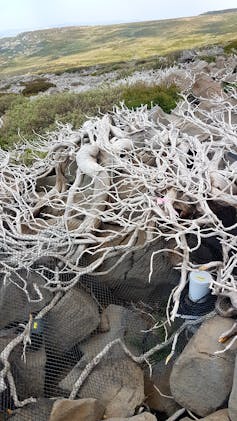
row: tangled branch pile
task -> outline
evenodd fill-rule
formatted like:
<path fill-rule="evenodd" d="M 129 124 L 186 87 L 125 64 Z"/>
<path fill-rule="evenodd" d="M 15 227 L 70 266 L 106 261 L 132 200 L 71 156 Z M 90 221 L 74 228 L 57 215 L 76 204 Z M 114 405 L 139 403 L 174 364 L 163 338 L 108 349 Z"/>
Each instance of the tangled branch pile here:
<path fill-rule="evenodd" d="M 85 123 L 81 130 L 74 132 L 67 126 L 61 127 L 59 131 L 37 140 L 30 148 L 34 150 L 36 158 L 31 167 L 16 163 L 17 155 L 22 152 L 22 146 L 13 152 L 1 152 L 1 271 L 5 276 L 5 281 L 11 282 L 13 272 L 18 276 L 14 282 L 26 292 L 30 301 L 27 285 L 19 274 L 19 270 L 36 271 L 45 279 L 44 288 L 56 291 L 70 289 L 84 273 L 103 275 L 102 264 L 116 256 L 116 263 L 109 267 L 109 272 L 129 253 L 161 238 L 174 242 L 173 252 L 180 257 L 181 281 L 173 293 L 172 320 L 176 315 L 180 294 L 186 282 L 187 272 L 197 266 L 190 256 L 199 248 L 203 238 L 217 237 L 222 249 L 222 260 L 215 262 L 206 262 L 208 267 L 214 269 L 216 275 L 212 286 L 213 292 L 231 296 L 232 306 L 237 307 L 235 269 L 236 263 L 236 242 L 235 231 L 237 223 L 225 224 L 218 215 L 219 206 L 237 208 L 236 161 L 231 158 L 237 150 L 236 128 L 237 98 L 236 90 L 230 89 L 227 93 L 204 100 L 197 105 L 195 100 L 190 102 L 190 97 L 184 95 L 176 110 L 170 115 L 164 114 L 158 106 L 149 111 L 144 107 L 132 112 L 125 107 L 115 108 L 114 112 L 99 118 L 92 119 Z M 50 257 L 56 258 L 60 274 L 57 283 L 49 270 L 47 263 Z M 188 239 L 192 236 L 195 244 L 190 247 Z M 90 263 L 82 266 L 83 257 Z M 40 301 L 41 291 L 35 286 Z M 151 261 L 150 280 L 152 272 L 153 253 Z"/>
<path fill-rule="evenodd" d="M 17 147 L 13 152 L 1 152 L 0 172 L 1 222 L 0 226 L 1 246 L 1 271 L 4 284 L 12 283 L 25 292 L 30 302 L 41 302 L 45 289 L 55 293 L 62 293 L 73 287 L 85 273 L 103 277 L 112 272 L 127 256 L 152 244 L 159 245 L 161 240 L 167 243 L 167 247 L 157 248 L 151 255 L 147 283 L 152 282 L 153 262 L 156 254 L 169 253 L 176 257 L 176 267 L 181 273 L 180 283 L 172 290 L 167 309 L 167 316 L 173 321 L 177 314 L 181 293 L 186 284 L 188 272 L 201 268 L 195 254 L 206 239 L 213 239 L 220 250 L 220 258 L 202 262 L 202 267 L 212 271 L 213 277 L 211 288 L 214 294 L 229 297 L 233 308 L 237 311 L 237 242 L 236 237 L 237 221 L 236 217 L 237 199 L 237 116 L 237 93 L 234 87 L 222 92 L 219 83 L 207 81 L 211 94 L 200 96 L 194 95 L 202 76 L 195 81 L 190 75 L 189 83 L 193 86 L 193 94 L 183 92 L 180 102 L 172 114 L 166 114 L 157 106 L 149 111 L 145 106 L 132 111 L 122 105 L 110 113 L 87 121 L 80 130 L 74 131 L 68 126 L 61 126 L 58 131 L 37 139 L 35 143 Z M 35 283 L 33 293 L 22 270 L 39 274 L 44 281 L 43 288 Z M 29 167 L 23 164 L 19 158 L 27 147 L 36 155 L 33 164 Z M 225 212 L 234 216 L 226 221 Z"/>

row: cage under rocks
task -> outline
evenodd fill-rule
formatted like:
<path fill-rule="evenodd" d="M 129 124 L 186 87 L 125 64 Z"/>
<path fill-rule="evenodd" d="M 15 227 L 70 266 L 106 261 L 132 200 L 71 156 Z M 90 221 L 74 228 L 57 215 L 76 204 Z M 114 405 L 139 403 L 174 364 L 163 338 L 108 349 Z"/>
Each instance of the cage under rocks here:
<path fill-rule="evenodd" d="M 178 319 L 172 327 L 168 326 L 166 318 L 166 302 L 160 292 L 159 286 L 151 293 L 143 291 L 144 299 L 135 296 L 131 299 L 131 293 L 123 284 L 110 288 L 94 277 L 86 275 L 71 290 L 60 294 L 47 290 L 42 301 L 28 302 L 25 292 L 10 280 L 1 283 L 0 308 L 1 329 L 0 334 L 0 345 L 2 368 L 4 370 L 3 362 L 9 364 L 11 375 L 7 374 L 1 389 L 1 413 L 3 419 L 48 421 L 55 399 L 60 398 L 69 398 L 73 392 L 76 398 L 96 398 L 106 406 L 108 415 L 114 415 L 114 409 L 121 401 L 120 391 L 122 390 L 123 406 L 116 408 L 119 416 L 132 415 L 135 409 L 144 404 L 144 375 L 147 371 L 145 360 L 138 363 L 132 360 L 124 351 L 120 344 L 115 344 L 94 368 L 76 392 L 75 385 L 89 363 L 110 344 L 119 339 L 134 356 L 138 357 L 147 353 L 179 329 L 187 319 L 193 320 L 191 315 L 181 311 L 185 298 L 181 300 L 180 311 L 185 318 Z M 151 354 L 148 361 L 154 367 L 167 358 L 171 351 L 172 341 L 166 346 Z M 17 275 L 32 285 L 31 299 L 38 297 L 34 289 L 34 282 L 43 293 L 40 287 L 41 278 L 36 273 L 28 273 L 19 271 Z M 173 359 L 180 353 L 193 333 L 187 326 L 180 335 Z M 211 311 L 213 306 L 207 302 L 202 304 L 201 316 Z M 46 313 L 41 309 L 49 306 L 57 295 L 52 308 Z M 24 339 L 19 340 L 23 333 Z"/>

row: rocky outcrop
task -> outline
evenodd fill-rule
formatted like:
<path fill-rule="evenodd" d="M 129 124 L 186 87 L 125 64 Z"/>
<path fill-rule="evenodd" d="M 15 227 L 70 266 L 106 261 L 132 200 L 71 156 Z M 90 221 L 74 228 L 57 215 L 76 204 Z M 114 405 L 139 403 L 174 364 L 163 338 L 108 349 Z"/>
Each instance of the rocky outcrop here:
<path fill-rule="evenodd" d="M 73 400 L 64 399 L 58 400 L 54 403 L 50 416 L 49 421 L 100 421 L 103 417 L 104 412 L 104 408 L 102 404 L 98 401 L 94 399 L 85 399 Z"/>
<path fill-rule="evenodd" d="M 171 392 L 175 399 L 181 406 L 190 410 L 200 416 L 206 416 L 212 413 L 222 406 L 228 398 L 231 391 L 232 386 L 235 355 L 232 350 L 228 351 L 223 354 L 215 354 L 215 352 L 224 348 L 224 344 L 218 343 L 218 339 L 223 332 L 231 328 L 234 321 L 217 316 L 203 324 L 191 340 L 175 363 L 171 375 L 170 382 Z"/>

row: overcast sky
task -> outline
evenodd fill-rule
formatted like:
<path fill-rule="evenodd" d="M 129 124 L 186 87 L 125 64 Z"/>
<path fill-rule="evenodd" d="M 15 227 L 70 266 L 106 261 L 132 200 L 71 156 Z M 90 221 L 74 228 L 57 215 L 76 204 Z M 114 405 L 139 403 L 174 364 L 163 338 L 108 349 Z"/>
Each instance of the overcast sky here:
<path fill-rule="evenodd" d="M 207 11 L 237 7 L 237 0 L 0 0 L 0 33 L 10 29 L 17 29 L 22 30 L 43 28 L 60 25 L 73 24 L 84 25 L 113 23 L 137 21 L 169 18 L 196 15 Z"/>

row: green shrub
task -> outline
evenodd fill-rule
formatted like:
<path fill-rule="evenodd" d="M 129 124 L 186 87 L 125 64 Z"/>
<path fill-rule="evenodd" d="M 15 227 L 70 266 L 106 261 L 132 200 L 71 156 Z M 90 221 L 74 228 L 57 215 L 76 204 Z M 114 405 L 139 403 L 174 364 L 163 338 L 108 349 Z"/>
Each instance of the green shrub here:
<path fill-rule="evenodd" d="M 24 137 L 31 139 L 35 137 L 34 132 L 42 134 L 49 130 L 54 130 L 56 126 L 56 121 L 72 124 L 74 128 L 79 128 L 84 121 L 90 116 L 98 115 L 99 109 L 104 113 L 112 109 L 113 105 L 119 102 L 119 89 L 109 90 L 104 90 L 90 91 L 86 93 L 77 94 L 67 93 L 61 93 L 48 96 L 42 96 L 34 99 L 33 101 L 19 94 L 20 99 L 5 112 L 4 125 L 0 130 L 0 146 L 6 148 L 10 147 L 15 143 L 19 141 L 18 131 Z"/>
<path fill-rule="evenodd" d="M 144 83 L 136 83 L 135 85 L 125 88 L 122 94 L 124 100 L 127 107 L 131 108 L 135 108 L 145 104 L 147 104 L 149 109 L 153 105 L 159 105 L 165 112 L 169 113 L 175 108 L 179 98 L 178 93 L 177 87 L 173 85 L 173 86 L 168 87 L 156 85 L 149 86 Z"/>
<path fill-rule="evenodd" d="M 207 63 L 211 63 L 216 62 L 216 58 L 217 57 L 208 55 L 204 55 L 199 57 L 201 59 L 199 60 L 203 60 L 207 62 Z"/>
<path fill-rule="evenodd" d="M 23 95 L 26 96 L 35 95 L 39 93 L 39 92 L 43 92 L 47 90 L 51 87 L 56 87 L 56 85 L 42 78 L 38 78 L 28 82 L 24 82 L 25 87 L 22 92 Z"/>
<path fill-rule="evenodd" d="M 237 51 L 237 40 L 235 40 L 227 44 L 224 48 L 225 53 L 230 54 Z"/>
<path fill-rule="evenodd" d="M 20 96 L 19 94 L 7 93 L 0 93 L 0 116 L 4 114 L 9 108 L 19 100 Z"/>
<path fill-rule="evenodd" d="M 74 128 L 78 128 L 90 117 L 98 115 L 100 112 L 105 113 L 112 110 L 113 106 L 124 100 L 126 105 L 130 108 L 135 108 L 143 104 L 147 104 L 150 108 L 151 103 L 160 105 L 164 111 L 169 113 L 176 105 L 179 98 L 177 88 L 174 86 L 169 87 L 161 86 L 148 86 L 143 83 L 138 83 L 132 86 L 119 87 L 110 89 L 99 89 L 78 94 L 65 92 L 51 95 L 37 97 L 33 100 L 22 95 L 15 95 L 14 100 L 7 99 L 8 104 L 3 103 L 2 107 L 5 113 L 3 126 L 0 130 L 0 146 L 4 148 L 11 148 L 15 143 L 19 142 L 19 134 L 29 140 L 35 137 L 34 133 L 43 134 L 56 128 L 56 121 L 64 123 L 71 123 Z"/>

